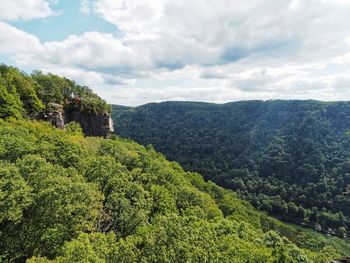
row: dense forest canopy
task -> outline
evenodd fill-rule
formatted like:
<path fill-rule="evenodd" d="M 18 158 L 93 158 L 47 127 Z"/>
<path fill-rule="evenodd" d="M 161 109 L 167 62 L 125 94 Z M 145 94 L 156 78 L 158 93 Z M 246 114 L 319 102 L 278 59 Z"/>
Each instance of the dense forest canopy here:
<path fill-rule="evenodd" d="M 256 207 L 284 220 L 310 225 L 322 231 L 343 235 L 350 230 L 350 198 L 342 192 L 350 182 L 350 137 L 346 134 L 350 127 L 350 102 L 290 101 L 277 101 L 244 101 L 219 105 L 206 103 L 178 102 L 170 102 L 155 104 L 149 104 L 135 108 L 114 106 L 115 131 L 120 135 L 134 140 L 145 145 L 151 144 L 171 160 L 178 161 L 185 169 L 201 173 L 207 179 L 212 180 L 220 185 L 234 190 Z"/>
<path fill-rule="evenodd" d="M 0 261 L 22 262 L 28 259 L 32 262 L 126 262 L 322 262 L 345 255 L 350 249 L 350 245 L 336 238 L 323 237 L 319 234 L 304 232 L 285 225 L 257 211 L 247 203 L 239 199 L 233 192 L 223 189 L 211 182 L 205 182 L 200 175 L 184 171 L 177 163 L 169 162 L 151 147 L 145 148 L 133 142 L 119 138 L 105 139 L 94 137 L 84 137 L 76 126 L 72 125 L 64 131 L 53 128 L 50 124 L 41 122 L 9 119 L 0 121 L 0 223 Z"/>
<path fill-rule="evenodd" d="M 96 113 L 101 113 L 105 111 L 110 111 L 110 106 L 88 87 L 79 85 L 73 81 L 66 78 L 51 74 L 45 74 L 40 71 L 35 71 L 30 75 L 20 71 L 17 68 L 0 64 L 0 118 L 13 117 L 17 118 L 24 117 L 37 117 L 41 114 L 45 114 L 48 109 L 50 103 L 56 103 L 62 105 L 65 109 L 78 110 L 83 112 Z"/>
<path fill-rule="evenodd" d="M 35 72 L 30 77 L 14 68 L 2 66 L 0 97 L 0 204 L 0 262 L 27 262 L 31 263 L 58 262 L 250 262 L 272 263 L 324 262 L 346 256 L 350 249 L 349 240 L 325 236 L 313 231 L 282 223 L 257 210 L 247 202 L 242 200 L 233 191 L 224 189 L 211 182 L 205 182 L 200 174 L 184 171 L 178 163 L 168 161 L 150 146 L 144 147 L 130 140 L 117 137 L 110 139 L 85 136 L 77 123 L 71 122 L 66 125 L 65 130 L 57 129 L 47 122 L 34 120 L 51 102 L 72 108 L 72 103 L 82 111 L 108 110 L 108 105 L 89 89 L 78 86 L 69 80 L 54 75 Z M 74 102 L 79 97 L 79 103 Z"/>

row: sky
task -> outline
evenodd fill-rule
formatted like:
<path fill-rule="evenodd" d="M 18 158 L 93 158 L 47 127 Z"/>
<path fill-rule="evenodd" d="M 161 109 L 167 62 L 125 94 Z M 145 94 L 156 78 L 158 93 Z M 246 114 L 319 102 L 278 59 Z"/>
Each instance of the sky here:
<path fill-rule="evenodd" d="M 152 102 L 176 100 L 203 101 L 221 103 L 240 100 L 299 99 L 338 100 L 350 100 L 350 0 L 149 0 L 0 0 L 0 63 L 13 65 L 28 73 L 36 69 L 64 76 L 91 88 L 109 103 L 134 106 Z"/>

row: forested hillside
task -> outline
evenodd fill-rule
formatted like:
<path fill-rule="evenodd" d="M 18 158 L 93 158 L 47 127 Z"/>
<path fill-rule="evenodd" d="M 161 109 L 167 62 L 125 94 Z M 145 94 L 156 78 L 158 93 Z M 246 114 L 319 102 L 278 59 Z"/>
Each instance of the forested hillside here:
<path fill-rule="evenodd" d="M 98 137 L 86 137 L 78 123 L 72 122 L 66 124 L 64 130 L 56 128 L 48 122 L 35 119 L 45 108 L 45 99 L 36 89 L 39 84 L 43 89 L 41 94 L 46 94 L 46 87 L 52 81 L 41 86 L 39 78 L 30 77 L 14 68 L 8 68 L 14 75 L 19 74 L 32 84 L 13 81 L 2 80 L 0 112 L 4 113 L 0 120 L 0 262 L 112 262 L 249 262 L 274 263 L 327 262 L 347 255 L 350 250 L 349 240 L 326 236 L 313 232 L 286 225 L 257 210 L 247 202 L 241 200 L 233 191 L 224 189 L 211 182 L 205 182 L 200 174 L 184 171 L 178 163 L 168 161 L 151 147 L 144 147 L 130 140 L 117 137 L 106 139 Z M 94 100 L 76 106 L 88 111 L 101 104 L 104 109 L 108 105 L 91 91 L 83 89 L 91 94 L 87 98 L 97 98 L 97 106 Z M 44 75 L 38 73 L 40 77 L 51 78 L 52 74 Z M 72 104 L 60 101 L 65 108 Z M 22 96 L 21 88 L 29 96 Z M 61 92 L 67 89 L 60 89 L 57 94 Z"/>
<path fill-rule="evenodd" d="M 64 128 L 65 122 L 75 121 L 80 122 L 85 133 L 91 135 L 107 135 L 108 131 L 108 127 L 103 130 L 97 130 L 94 126 L 93 122 L 99 122 L 108 126 L 108 121 L 110 106 L 88 87 L 79 85 L 74 81 L 66 78 L 51 74 L 45 74 L 40 71 L 35 71 L 30 75 L 20 71 L 17 68 L 0 64 L 0 118 L 12 117 L 17 118 L 24 118 L 39 119 L 48 121 L 60 128 Z"/>
<path fill-rule="evenodd" d="M 244 101 L 219 105 L 206 103 L 172 102 L 149 104 L 135 108 L 114 106 L 115 129 L 119 135 L 133 139 L 145 145 L 151 144 L 171 160 L 178 161 L 185 169 L 201 173 L 207 179 L 212 180 L 220 185 L 234 190 L 256 207 L 284 220 L 305 224 L 330 233 L 344 235 L 350 228 L 350 198 L 343 193 L 344 188 L 350 183 L 350 137 L 346 134 L 350 127 L 350 102 L 288 101 Z"/>
<path fill-rule="evenodd" d="M 63 105 L 65 107 L 75 107 L 82 111 L 93 112 L 100 112 L 110 110 L 108 104 L 94 93 L 90 88 L 76 84 L 75 81 L 66 78 L 51 74 L 44 74 L 40 71 L 34 71 L 30 76 L 14 67 L 8 66 L 0 64 L 0 101 L 2 106 L 0 110 L 0 118 L 11 116 L 16 117 L 25 117 L 23 116 L 35 117 L 45 111 L 50 103 L 55 103 Z"/>
<path fill-rule="evenodd" d="M 10 120 L 0 120 L 0 262 L 24 262 L 27 258 L 31 262 L 87 262 L 291 262 L 322 262 L 345 255 L 350 249 L 349 245 L 340 240 L 302 232 L 286 226 L 256 210 L 247 203 L 238 199 L 232 191 L 224 190 L 213 183 L 206 183 L 200 175 L 184 171 L 177 163 L 169 162 L 150 147 L 145 148 L 133 142 L 121 139 L 103 139 L 95 137 L 84 137 L 76 125 L 69 125 L 65 131 L 54 128 L 46 122 Z"/>

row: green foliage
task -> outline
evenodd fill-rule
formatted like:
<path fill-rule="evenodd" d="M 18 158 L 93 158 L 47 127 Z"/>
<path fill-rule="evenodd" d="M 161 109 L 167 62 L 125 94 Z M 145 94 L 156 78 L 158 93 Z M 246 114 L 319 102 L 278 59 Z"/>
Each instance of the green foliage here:
<path fill-rule="evenodd" d="M 89 87 L 77 85 L 74 81 L 51 74 L 45 74 L 40 71 L 35 71 L 30 76 L 14 67 L 12 67 L 1 64 L 0 67 L 0 118 L 12 117 L 17 118 L 25 117 L 36 118 L 41 117 L 48 112 L 50 103 L 57 103 L 63 106 L 66 111 L 77 111 L 89 114 L 102 114 L 111 110 L 109 105 L 91 90 Z"/>
<path fill-rule="evenodd" d="M 89 87 L 77 85 L 74 81 L 51 74 L 44 74 L 40 71 L 34 71 L 31 76 L 40 86 L 37 91 L 39 96 L 46 105 L 50 103 L 57 103 L 62 105 L 64 104 L 67 109 L 71 111 L 78 111 L 90 113 L 102 113 L 105 111 L 110 111 L 110 109 L 106 102 L 97 96 Z"/>
<path fill-rule="evenodd" d="M 286 101 L 277 101 L 249 101 L 230 103 L 220 105 L 205 103 L 183 102 L 168 102 L 156 104 L 149 104 L 135 108 L 119 106 L 114 106 L 113 113 L 116 133 L 124 137 L 132 139 L 145 145 L 151 144 L 170 159 L 178 162 L 186 169 L 200 173 L 206 178 L 220 185 L 233 190 L 256 207 L 280 219 L 310 226 L 320 225 L 322 231 L 343 236 L 345 230 L 349 235 L 350 225 L 350 197 L 343 194 L 344 190 L 350 183 L 350 138 L 347 134 L 350 124 L 350 102 Z"/>
<path fill-rule="evenodd" d="M 315 233 L 304 235 L 301 240 L 299 232 L 259 212 L 246 202 L 239 199 L 233 192 L 223 189 L 211 182 L 205 182 L 199 174 L 186 172 L 176 163 L 169 162 L 151 147 L 145 148 L 133 142 L 116 137 L 112 140 L 92 137 L 85 137 L 74 129 L 66 131 L 58 130 L 43 122 L 8 119 L 0 121 L 0 210 L 0 261 L 19 262 L 132 262 L 321 262 L 346 253 L 350 246 L 338 238 L 331 249 L 327 243 L 318 242 L 322 237 Z M 321 256 L 320 251 L 325 251 L 325 256 Z"/>
<path fill-rule="evenodd" d="M 31 189 L 32 202 L 21 211 L 22 217 L 14 222 L 4 222 L 2 226 L 1 239 L 3 242 L 5 252 L 12 254 L 17 253 L 16 257 L 28 257 L 32 255 L 39 254 L 50 256 L 54 256 L 63 244 L 64 241 L 75 236 L 81 231 L 89 231 L 93 230 L 101 207 L 100 201 L 102 197 L 93 184 L 87 184 L 79 174 L 73 169 L 66 169 L 58 165 L 53 165 L 38 155 L 27 155 L 15 163 L 19 173 L 25 181 L 16 186 L 19 187 L 26 183 Z M 13 193 L 6 196 L 17 202 L 16 195 L 15 189 L 9 188 Z M 25 199 L 25 195 L 20 198 Z M 18 203 L 18 207 L 23 201 Z"/>
<path fill-rule="evenodd" d="M 65 97 L 68 99 L 71 87 L 66 79 L 60 77 L 52 74 L 44 74 L 40 71 L 33 71 L 32 77 L 40 86 L 38 87 L 37 92 L 40 98 L 46 105 L 51 102 L 61 104 L 65 103 L 64 102 Z"/>
<path fill-rule="evenodd" d="M 300 192 L 301 185 L 309 187 L 303 176 L 303 184 L 293 178 L 295 185 L 290 189 L 280 190 L 291 177 L 289 165 L 296 160 L 290 147 L 290 139 L 284 136 L 283 130 L 270 136 L 260 135 L 256 127 L 247 136 L 234 140 L 238 148 L 233 152 L 220 148 L 216 153 L 216 145 L 231 143 L 228 136 L 214 138 L 205 130 L 201 130 L 212 116 L 218 121 L 214 126 L 218 126 L 223 119 L 215 114 L 201 118 L 207 104 L 197 112 L 186 113 L 180 107 L 172 117 L 172 126 L 176 124 L 176 114 L 185 114 L 193 123 L 199 134 L 194 132 L 196 144 L 190 146 L 190 164 L 196 167 L 208 177 L 213 174 L 213 180 L 238 190 L 239 196 L 230 190 L 225 190 L 210 181 L 206 182 L 199 174 L 184 171 L 178 163 L 168 161 L 150 146 L 143 147 L 131 141 L 118 138 L 108 139 L 84 137 L 80 126 L 76 123 L 67 124 L 65 131 L 55 129 L 48 123 L 24 120 L 43 117 L 51 103 L 61 104 L 65 111 L 101 114 L 110 110 L 108 105 L 87 87 L 77 85 L 74 81 L 38 71 L 29 76 L 15 68 L 0 65 L 0 262 L 217 262 L 325 262 L 345 255 L 350 249 L 350 245 L 343 240 L 334 238 L 330 239 L 312 231 L 285 225 L 256 210 L 248 202 L 240 200 L 239 195 L 245 197 L 258 207 L 265 207 L 269 213 L 282 215 L 338 228 L 341 235 L 347 231 L 348 214 L 346 208 L 331 210 L 332 201 L 320 209 L 315 199 L 311 209 L 305 204 L 308 197 L 307 192 Z M 303 150 L 298 152 L 300 162 L 295 168 L 295 175 L 301 177 L 306 174 L 317 181 L 314 188 L 317 193 L 325 192 L 324 200 L 329 199 L 329 186 L 335 191 L 347 183 L 348 163 L 334 166 L 330 178 L 319 171 L 338 163 L 333 158 L 330 163 L 325 155 L 319 156 L 322 147 L 315 145 L 311 134 L 311 139 L 302 142 Z M 245 147 L 244 143 L 254 138 L 258 136 L 263 142 L 256 147 L 263 156 L 255 162 L 252 158 L 255 148 Z M 250 129 L 251 124 L 246 124 L 238 118 L 233 121 L 240 127 L 231 127 L 232 131 Z M 177 147 L 181 156 L 186 157 L 179 144 L 172 139 L 167 147 Z M 292 191 L 298 192 L 298 200 L 286 198 Z M 307 126 L 316 115 L 311 114 L 303 122 Z M 234 161 L 234 165 L 220 161 L 228 156 Z M 249 154 L 249 158 L 235 159 L 237 154 L 242 158 L 241 151 Z M 347 201 L 338 196 L 338 203 L 345 207 Z M 186 140 L 183 145 L 190 145 L 191 137 L 184 134 Z M 166 132 L 175 138 L 182 133 Z M 269 134 L 269 129 L 261 129 L 262 134 Z M 140 132 L 140 136 L 147 135 L 147 129 Z M 236 176 L 228 176 L 227 169 Z M 346 172 L 342 178 L 337 175 L 342 172 Z M 253 109 L 247 107 L 245 115 Z M 252 191 L 259 188 L 263 191 Z"/>
<path fill-rule="evenodd" d="M 75 239 L 65 244 L 62 250 L 63 254 L 52 261 L 58 263 L 73 262 L 71 263 L 78 262 L 116 262 L 115 260 L 117 256 L 118 251 L 116 238 L 113 233 L 104 234 L 100 233 L 92 233 L 90 234 L 82 233 Z M 40 262 L 52 262 L 44 258 L 38 257 L 34 257 L 26 261 L 29 263 Z"/>
<path fill-rule="evenodd" d="M 31 193 L 31 188 L 27 184 L 25 180 L 23 179 L 14 165 L 6 163 L 0 161 L 0 212 L 1 210 L 0 219 L 0 224 L 5 221 L 10 221 L 15 222 L 20 221 L 23 215 L 23 210 L 29 206 L 32 202 Z"/>
<path fill-rule="evenodd" d="M 282 238 L 276 233 L 272 231 L 269 231 L 264 235 L 263 242 L 269 247 L 273 249 L 272 254 L 275 257 L 274 262 L 279 263 L 296 262 L 294 263 L 301 262 L 309 262 L 306 255 L 302 254 L 298 248 L 293 244 L 290 243 L 286 238 Z"/>
<path fill-rule="evenodd" d="M 9 94 L 6 88 L 0 84 L 0 118 L 12 117 L 16 118 L 20 118 L 22 115 L 22 105 L 20 101 L 14 96 L 11 94 Z"/>
<path fill-rule="evenodd" d="M 70 122 L 65 125 L 65 129 L 67 133 L 69 133 L 73 135 L 82 135 L 83 133 L 83 129 L 82 129 L 80 124 L 76 122 L 72 121 L 73 122 Z"/>
<path fill-rule="evenodd" d="M 5 86 L 9 94 L 12 94 L 12 96 L 17 97 L 17 107 L 23 106 L 23 113 L 31 116 L 35 115 L 41 111 L 44 107 L 42 103 L 39 99 L 37 95 L 36 91 L 38 84 L 32 79 L 24 73 L 21 72 L 17 69 L 13 67 L 8 67 L 1 63 L 0 68 L 0 84 Z M 19 99 L 21 102 L 20 104 Z"/>

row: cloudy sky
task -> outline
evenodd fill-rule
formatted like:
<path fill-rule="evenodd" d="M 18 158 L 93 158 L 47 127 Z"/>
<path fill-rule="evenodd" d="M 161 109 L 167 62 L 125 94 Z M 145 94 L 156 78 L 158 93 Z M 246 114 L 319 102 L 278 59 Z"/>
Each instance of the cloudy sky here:
<path fill-rule="evenodd" d="M 350 0 L 147 0 L 0 0 L 0 62 L 16 66 L 29 73 L 34 69 L 39 69 L 71 78 L 82 84 L 89 86 L 110 103 L 129 105 L 140 105 L 148 102 L 172 100 L 208 101 L 217 103 L 249 99 L 297 99 L 350 100 Z"/>

